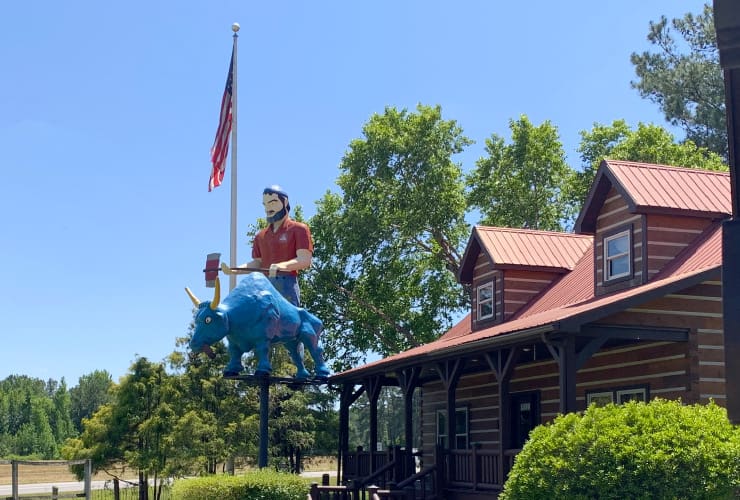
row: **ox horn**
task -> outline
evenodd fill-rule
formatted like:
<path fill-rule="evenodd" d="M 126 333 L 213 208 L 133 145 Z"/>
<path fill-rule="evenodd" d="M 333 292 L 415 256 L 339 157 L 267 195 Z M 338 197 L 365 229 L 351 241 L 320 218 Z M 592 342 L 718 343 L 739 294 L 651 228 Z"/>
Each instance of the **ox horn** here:
<path fill-rule="evenodd" d="M 215 281 L 215 288 L 214 297 L 210 305 L 211 310 L 216 310 L 219 304 L 220 300 L 220 281 L 218 277 L 217 277 Z"/>
<path fill-rule="evenodd" d="M 185 287 L 185 290 L 188 295 L 193 303 L 194 303 L 195 307 L 198 307 L 200 305 L 200 301 L 199 300 L 191 291 L 188 287 Z"/>

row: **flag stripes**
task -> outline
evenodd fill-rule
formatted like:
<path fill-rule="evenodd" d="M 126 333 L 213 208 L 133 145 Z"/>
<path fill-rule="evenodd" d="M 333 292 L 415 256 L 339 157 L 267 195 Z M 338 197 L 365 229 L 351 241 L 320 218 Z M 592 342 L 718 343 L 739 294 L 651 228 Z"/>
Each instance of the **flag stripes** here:
<path fill-rule="evenodd" d="M 232 91 L 233 79 L 234 53 L 232 48 L 232 52 L 228 74 L 224 92 L 221 103 L 219 123 L 214 143 L 211 149 L 211 155 L 212 169 L 209 181 L 208 192 L 221 185 L 224 176 L 226 159 L 228 154 L 230 136 L 232 128 Z"/>

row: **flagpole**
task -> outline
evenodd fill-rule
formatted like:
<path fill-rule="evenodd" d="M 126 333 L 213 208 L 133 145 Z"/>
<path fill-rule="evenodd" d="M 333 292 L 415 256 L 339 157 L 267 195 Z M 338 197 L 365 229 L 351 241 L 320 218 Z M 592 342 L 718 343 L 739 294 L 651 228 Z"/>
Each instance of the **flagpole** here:
<path fill-rule="evenodd" d="M 230 266 L 233 268 L 238 266 L 237 257 L 237 73 L 237 48 L 238 32 L 241 26 L 237 23 L 232 24 L 233 38 L 233 61 L 231 107 L 232 117 L 231 142 L 232 146 L 231 153 L 231 205 L 230 228 Z M 229 277 L 229 290 L 232 290 L 236 285 L 236 275 L 232 274 Z"/>

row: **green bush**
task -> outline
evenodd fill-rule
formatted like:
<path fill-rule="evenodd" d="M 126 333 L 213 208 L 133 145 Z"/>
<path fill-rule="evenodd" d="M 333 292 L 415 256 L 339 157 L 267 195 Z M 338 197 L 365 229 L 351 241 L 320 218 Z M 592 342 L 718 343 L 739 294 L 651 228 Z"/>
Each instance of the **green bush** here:
<path fill-rule="evenodd" d="M 174 483 L 172 490 L 172 499 L 177 500 L 305 500 L 310 488 L 303 479 L 295 475 L 264 469 L 259 471 L 249 472 L 244 475 L 238 476 L 221 475 L 179 480 Z"/>
<path fill-rule="evenodd" d="M 504 487 L 500 500 L 567 499 L 724 499 L 739 498 L 740 488 L 740 427 L 733 427 L 727 417 L 726 410 L 714 404 L 685 406 L 676 401 L 655 400 L 647 404 L 632 402 L 623 405 L 591 406 L 582 414 L 561 415 L 552 422 L 535 428 L 516 460 Z"/>

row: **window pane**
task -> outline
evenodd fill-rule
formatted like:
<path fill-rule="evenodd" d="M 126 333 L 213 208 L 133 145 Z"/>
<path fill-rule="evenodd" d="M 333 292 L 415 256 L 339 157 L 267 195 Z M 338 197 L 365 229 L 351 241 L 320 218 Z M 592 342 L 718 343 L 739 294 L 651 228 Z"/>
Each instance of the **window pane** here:
<path fill-rule="evenodd" d="M 616 258 L 609 261 L 609 276 L 614 276 L 621 275 L 629 273 L 629 261 L 628 256 L 621 256 L 623 257 Z"/>
<path fill-rule="evenodd" d="M 607 242 L 607 255 L 610 256 L 629 252 L 629 239 L 627 235 L 612 239 Z"/>
<path fill-rule="evenodd" d="M 456 434 L 467 434 L 467 412 L 463 410 L 464 411 L 456 411 L 456 420 L 455 424 Z"/>
<path fill-rule="evenodd" d="M 479 309 L 479 317 L 485 317 L 492 316 L 493 314 L 493 307 L 491 302 L 487 303 L 480 304 Z"/>
<path fill-rule="evenodd" d="M 478 288 L 478 295 L 479 301 L 490 300 L 492 296 L 492 287 L 490 283 L 489 283 Z"/>

